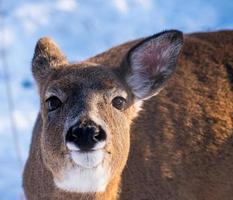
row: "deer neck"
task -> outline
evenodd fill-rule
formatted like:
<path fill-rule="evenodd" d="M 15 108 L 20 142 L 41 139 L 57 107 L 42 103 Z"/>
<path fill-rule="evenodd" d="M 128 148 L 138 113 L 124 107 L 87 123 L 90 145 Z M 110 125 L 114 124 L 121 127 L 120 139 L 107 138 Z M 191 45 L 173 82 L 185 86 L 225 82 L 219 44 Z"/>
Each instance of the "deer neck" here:
<path fill-rule="evenodd" d="M 78 193 L 64 193 L 64 191 L 60 190 L 55 192 L 53 196 L 53 199 L 59 200 L 63 199 L 78 200 L 76 199 L 83 200 L 117 200 L 119 195 L 120 185 L 120 177 L 116 177 L 109 183 L 105 191 L 103 192 L 93 193 L 85 194 L 87 193 L 82 194 Z"/>

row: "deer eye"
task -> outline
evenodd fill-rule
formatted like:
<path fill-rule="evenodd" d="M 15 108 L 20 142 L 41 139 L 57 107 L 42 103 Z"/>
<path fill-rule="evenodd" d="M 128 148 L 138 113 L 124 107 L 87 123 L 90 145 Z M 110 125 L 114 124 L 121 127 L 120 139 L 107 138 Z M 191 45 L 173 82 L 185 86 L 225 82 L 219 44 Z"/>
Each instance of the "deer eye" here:
<path fill-rule="evenodd" d="M 112 104 L 116 109 L 121 110 L 125 109 L 126 103 L 126 99 L 120 96 L 115 97 L 112 101 Z"/>
<path fill-rule="evenodd" d="M 61 100 L 57 97 L 55 96 L 51 96 L 53 97 L 50 97 L 46 100 L 47 108 L 49 112 L 52 111 L 53 111 L 59 108 L 62 104 Z"/>

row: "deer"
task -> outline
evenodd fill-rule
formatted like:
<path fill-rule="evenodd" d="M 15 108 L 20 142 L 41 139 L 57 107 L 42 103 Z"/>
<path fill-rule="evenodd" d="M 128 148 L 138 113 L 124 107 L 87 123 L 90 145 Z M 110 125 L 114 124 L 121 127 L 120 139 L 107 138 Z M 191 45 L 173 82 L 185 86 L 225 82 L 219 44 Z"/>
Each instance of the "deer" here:
<path fill-rule="evenodd" d="M 177 30 L 167 30 L 145 38 L 136 39 L 114 47 L 104 52 L 83 61 L 75 63 L 70 63 L 53 40 L 47 37 L 43 37 L 37 42 L 32 62 L 32 72 L 37 84 L 40 98 L 40 110 L 34 127 L 29 155 L 23 173 L 23 186 L 26 198 L 30 200 L 61 200 L 65 199 L 74 200 L 158 200 L 228 200 L 233 199 L 233 51 L 233 31 L 202 32 L 185 34 Z"/>

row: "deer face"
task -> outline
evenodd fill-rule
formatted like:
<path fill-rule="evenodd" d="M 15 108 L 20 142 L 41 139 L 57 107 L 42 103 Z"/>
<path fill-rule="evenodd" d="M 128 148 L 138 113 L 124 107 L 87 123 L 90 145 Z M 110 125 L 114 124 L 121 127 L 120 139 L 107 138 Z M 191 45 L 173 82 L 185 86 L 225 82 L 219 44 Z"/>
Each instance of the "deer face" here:
<path fill-rule="evenodd" d="M 84 192 L 103 191 L 110 178 L 121 170 L 125 164 L 127 158 L 129 147 L 129 136 L 130 116 L 131 108 L 127 109 L 126 107 L 131 102 L 130 95 L 113 72 L 101 66 L 95 66 L 83 63 L 82 65 L 69 66 L 69 69 L 58 69 L 51 73 L 41 91 L 41 101 L 43 121 L 43 130 L 42 145 L 44 162 L 53 173 L 57 186 L 67 190 Z M 96 183 L 95 187 L 84 185 Z M 80 186 L 76 185 L 80 182 Z"/>
<path fill-rule="evenodd" d="M 145 99 L 157 94 L 165 82 L 171 75 L 175 68 L 176 59 L 182 44 L 182 34 L 177 31 L 168 31 L 153 36 L 144 40 L 130 50 L 126 56 L 122 60 L 122 65 L 112 69 L 107 66 L 102 66 L 101 63 L 92 63 L 84 62 L 76 64 L 69 64 L 57 47 L 50 39 L 46 38 L 39 40 L 36 47 L 32 65 L 33 74 L 38 84 L 40 93 L 41 105 L 41 113 L 43 124 L 41 136 L 41 149 L 43 161 L 45 165 L 51 172 L 53 176 L 55 185 L 61 189 L 74 192 L 103 192 L 108 184 L 115 178 L 120 176 L 127 160 L 130 143 L 129 135 L 131 122 L 136 115 L 138 109 L 138 105 Z"/>

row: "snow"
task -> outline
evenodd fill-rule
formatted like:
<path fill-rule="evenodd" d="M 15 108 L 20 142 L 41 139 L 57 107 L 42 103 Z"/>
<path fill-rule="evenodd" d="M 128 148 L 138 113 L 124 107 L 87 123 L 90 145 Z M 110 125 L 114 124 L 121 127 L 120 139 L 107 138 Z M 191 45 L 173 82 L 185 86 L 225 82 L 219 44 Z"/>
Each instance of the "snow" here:
<path fill-rule="evenodd" d="M 8 47 L 13 44 L 15 37 L 15 35 L 12 29 L 8 27 L 4 29 L 0 29 L 0 35 L 4 35 L 6 37 L 0 37 L 0 44 L 1 44 L 5 43 L 3 44 Z"/>
<path fill-rule="evenodd" d="M 62 11 L 67 11 L 65 12 L 73 11 L 76 7 L 76 1 L 74 0 L 59 0 L 57 4 L 57 8 Z"/>
<path fill-rule="evenodd" d="M 205 1 L 199 0 L 194 1 L 178 0 L 169 1 L 157 0 L 88 0 L 84 1 L 66 0 L 37 0 L 33 1 L 25 0 L 3 0 L 0 4 L 0 11 L 3 15 L 0 14 L 0 50 L 4 44 L 7 54 L 8 69 L 10 76 L 6 77 L 3 72 L 4 66 L 0 59 L 0 170 L 0 186 L 1 200 L 19 199 L 22 191 L 22 169 L 18 162 L 14 141 L 15 135 L 12 134 L 9 116 L 7 93 L 5 84 L 5 80 L 10 80 L 14 103 L 13 114 L 18 134 L 21 156 L 24 163 L 27 158 L 33 124 L 35 120 L 39 107 L 39 101 L 35 84 L 31 75 L 30 66 L 32 56 L 35 44 L 39 37 L 47 35 L 53 38 L 59 45 L 70 61 L 78 61 L 101 52 L 114 45 L 136 38 L 153 34 L 162 30 L 173 28 L 180 29 L 185 32 L 200 31 L 204 31 L 233 28 L 233 1 L 223 0 L 222 1 L 214 0 Z"/>
<path fill-rule="evenodd" d="M 127 13 L 128 11 L 128 5 L 126 0 L 114 0 L 115 7 L 121 12 L 123 13 Z"/>

